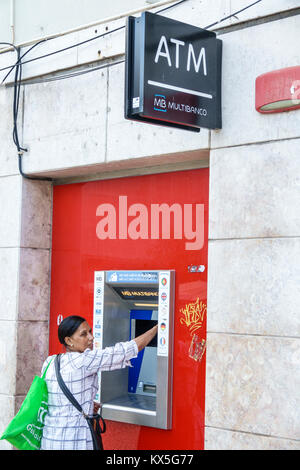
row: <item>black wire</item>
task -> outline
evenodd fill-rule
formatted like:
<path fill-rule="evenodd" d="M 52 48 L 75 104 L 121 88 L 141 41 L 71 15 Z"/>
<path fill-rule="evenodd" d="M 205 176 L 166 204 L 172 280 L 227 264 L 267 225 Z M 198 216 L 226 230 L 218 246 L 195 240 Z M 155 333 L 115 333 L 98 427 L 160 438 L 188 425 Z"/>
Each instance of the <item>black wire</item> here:
<path fill-rule="evenodd" d="M 52 179 L 40 177 L 35 177 L 27 175 L 23 172 L 22 167 L 22 157 L 24 152 L 27 152 L 27 149 L 21 146 L 19 141 L 18 130 L 18 118 L 20 98 L 20 94 L 22 75 L 22 63 L 20 51 L 20 48 L 10 43 L 5 43 L 1 42 L 0 44 L 4 44 L 9 45 L 14 48 L 17 54 L 17 60 L 15 66 L 14 90 L 13 99 L 13 141 L 16 147 L 17 147 L 19 172 L 23 177 L 31 180 L 52 181 Z M 34 45 L 31 49 L 36 46 Z M 26 53 L 30 52 L 28 50 Z M 12 69 L 8 72 L 10 73 Z"/>
<path fill-rule="evenodd" d="M 204 29 L 207 29 L 220 23 L 235 16 L 249 8 L 262 1 L 263 0 L 258 0 L 253 3 L 249 5 L 238 11 L 237 11 L 230 15 L 216 22 L 205 27 Z"/>
<path fill-rule="evenodd" d="M 188 0 L 182 0 L 178 2 L 174 5 L 170 5 L 167 7 L 162 8 L 164 9 L 159 10 L 156 12 L 155 13 L 155 14 L 163 12 L 179 5 L 180 4 L 185 2 L 186 1 Z"/>
<path fill-rule="evenodd" d="M 104 64 L 75 72 L 63 74 L 62 75 L 45 78 L 39 81 L 40 80 L 29 81 L 28 84 L 44 83 L 49 82 L 72 78 L 79 76 L 102 69 L 116 65 L 118 65 L 125 62 L 125 59 L 122 59 L 122 60 L 111 62 Z"/>
<path fill-rule="evenodd" d="M 43 58 L 48 57 L 55 54 L 66 51 L 72 48 L 80 46 L 89 42 L 100 38 L 117 31 L 124 28 L 126 26 L 122 26 L 113 30 L 83 41 L 61 49 L 48 53 L 44 55 L 33 58 L 23 62 L 23 64 L 26 64 Z M 6 67 L 2 69 L 0 69 L 0 72 L 9 68 L 13 69 L 16 65 L 15 63 L 15 65 Z M 47 41 L 55 38 L 49 38 L 42 41 Z M 29 52 L 28 50 L 26 53 Z"/>
<path fill-rule="evenodd" d="M 6 67 L 7 68 L 5 69 L 9 68 L 11 69 L 9 71 L 2 81 L 2 84 L 10 74 L 15 66 L 17 65 L 18 61 L 22 60 L 22 58 L 28 54 L 33 48 L 46 41 L 46 39 L 44 39 L 36 43 L 31 47 L 21 56 L 19 58 L 16 64 L 12 66 Z M 16 50 L 16 48 L 13 44 L 7 43 L 0 43 L 3 44 L 7 44 L 13 46 Z M 2 69 L 0 71 L 6 70 L 4 69 Z"/>
<path fill-rule="evenodd" d="M 21 146 L 19 142 L 18 131 L 18 125 L 17 121 L 18 119 L 19 105 L 21 84 L 22 74 L 22 62 L 20 58 L 20 48 L 17 48 L 18 60 L 15 73 L 14 90 L 13 113 L 14 126 L 13 127 L 13 139 L 18 151 L 18 161 L 19 171 L 22 177 L 32 180 L 49 181 L 53 180 L 49 178 L 39 177 L 30 176 L 24 173 L 22 167 L 22 162 L 23 152 L 27 152 L 27 149 Z"/>

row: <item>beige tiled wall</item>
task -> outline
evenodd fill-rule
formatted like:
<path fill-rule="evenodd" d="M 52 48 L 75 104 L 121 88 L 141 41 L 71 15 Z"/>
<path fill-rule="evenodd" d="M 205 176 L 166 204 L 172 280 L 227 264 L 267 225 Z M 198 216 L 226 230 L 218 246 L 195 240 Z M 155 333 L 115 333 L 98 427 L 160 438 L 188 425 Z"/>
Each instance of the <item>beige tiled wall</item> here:
<path fill-rule="evenodd" d="M 29 388 L 34 376 L 40 372 L 42 363 L 48 353 L 48 330 L 50 279 L 51 208 L 52 204 L 52 194 L 51 183 L 23 180 L 17 174 L 0 178 L 1 209 L 0 261 L 1 265 L 0 276 L 0 382 L 0 435 L 14 415 L 18 410 Z M 9 443 L 0 440 L 0 449 L 10 449 Z"/>
<path fill-rule="evenodd" d="M 224 35 L 224 51 L 223 110 L 224 125 L 222 130 L 212 133 L 210 161 L 210 194 L 207 362 L 206 393 L 206 449 L 300 449 L 300 443 L 300 324 L 299 320 L 300 302 L 300 214 L 298 209 L 300 193 L 299 175 L 300 169 L 300 116 L 298 111 L 261 116 L 255 109 L 255 78 L 259 73 L 299 64 L 299 52 L 294 40 L 299 24 L 299 15 Z"/>

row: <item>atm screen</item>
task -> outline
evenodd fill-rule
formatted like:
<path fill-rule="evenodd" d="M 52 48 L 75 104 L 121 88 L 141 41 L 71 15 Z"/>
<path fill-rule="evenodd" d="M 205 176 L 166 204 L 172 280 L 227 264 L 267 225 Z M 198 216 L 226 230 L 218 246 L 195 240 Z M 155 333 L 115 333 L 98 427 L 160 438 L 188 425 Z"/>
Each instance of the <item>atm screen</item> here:
<path fill-rule="evenodd" d="M 158 324 L 157 320 L 136 319 L 135 330 L 135 335 L 136 337 L 141 335 L 153 327 Z M 157 347 L 157 334 L 151 341 L 148 345 L 147 347 Z"/>

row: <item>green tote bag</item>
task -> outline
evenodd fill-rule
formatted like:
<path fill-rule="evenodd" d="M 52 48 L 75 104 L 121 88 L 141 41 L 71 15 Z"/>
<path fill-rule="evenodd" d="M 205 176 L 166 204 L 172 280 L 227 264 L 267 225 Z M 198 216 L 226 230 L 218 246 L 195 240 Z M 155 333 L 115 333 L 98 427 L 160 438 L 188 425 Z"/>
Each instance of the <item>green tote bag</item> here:
<path fill-rule="evenodd" d="M 40 450 L 45 417 L 48 410 L 48 391 L 46 382 L 44 379 L 49 366 L 52 361 L 51 359 L 41 378 L 40 376 L 35 376 L 30 388 L 19 411 L 9 424 L 0 439 L 4 439 L 10 442 L 15 447 L 21 450 Z"/>

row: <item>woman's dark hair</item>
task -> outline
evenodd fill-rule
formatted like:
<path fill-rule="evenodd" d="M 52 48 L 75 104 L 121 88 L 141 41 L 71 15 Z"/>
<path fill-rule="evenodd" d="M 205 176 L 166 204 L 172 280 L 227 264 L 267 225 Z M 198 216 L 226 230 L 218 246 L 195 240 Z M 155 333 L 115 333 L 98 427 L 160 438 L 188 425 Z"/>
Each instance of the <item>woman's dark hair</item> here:
<path fill-rule="evenodd" d="M 65 341 L 65 337 L 69 337 L 73 335 L 82 322 L 86 321 L 85 318 L 78 316 L 74 315 L 66 318 L 61 322 L 58 328 L 58 338 L 61 344 L 66 345 Z"/>

